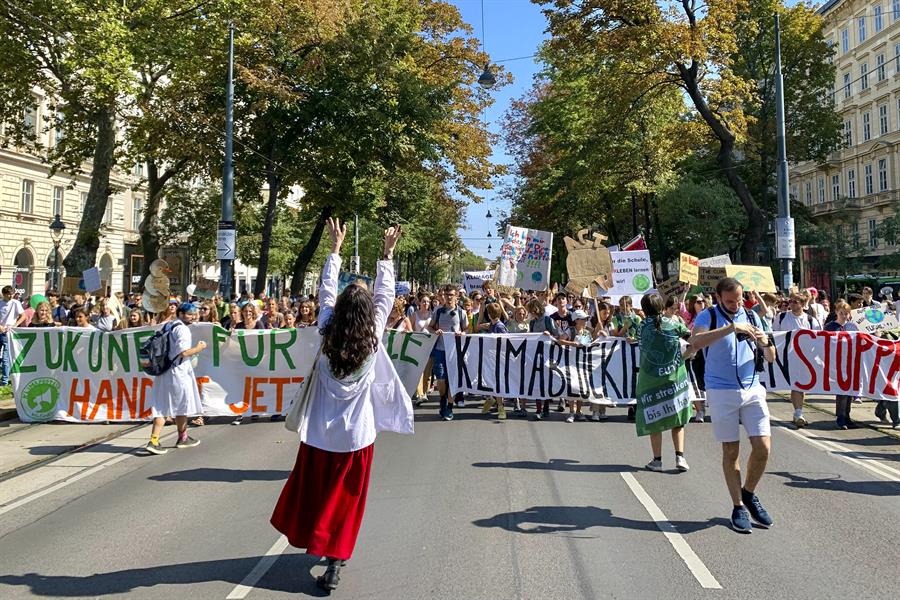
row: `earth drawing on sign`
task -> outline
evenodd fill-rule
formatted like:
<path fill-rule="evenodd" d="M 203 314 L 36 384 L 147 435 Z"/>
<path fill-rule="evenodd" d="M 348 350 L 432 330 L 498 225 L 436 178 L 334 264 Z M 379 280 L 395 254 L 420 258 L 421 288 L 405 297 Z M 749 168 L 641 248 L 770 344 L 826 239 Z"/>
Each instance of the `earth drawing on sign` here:
<path fill-rule="evenodd" d="M 644 292 L 651 288 L 652 284 L 650 278 L 643 274 L 639 274 L 634 277 L 632 282 L 634 289 L 640 292 Z"/>

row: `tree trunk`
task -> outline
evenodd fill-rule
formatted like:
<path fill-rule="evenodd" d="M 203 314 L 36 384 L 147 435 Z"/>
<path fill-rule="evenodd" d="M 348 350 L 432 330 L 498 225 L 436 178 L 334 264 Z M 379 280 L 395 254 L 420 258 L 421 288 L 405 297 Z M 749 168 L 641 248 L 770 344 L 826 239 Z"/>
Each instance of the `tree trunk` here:
<path fill-rule="evenodd" d="M 276 172 L 273 162 L 274 158 L 274 150 L 269 154 L 273 161 L 266 162 L 266 176 L 269 189 L 264 225 L 262 232 L 262 238 L 256 279 L 253 292 L 257 298 L 264 291 L 268 272 L 268 267 L 270 247 L 276 212 L 278 196 L 280 189 L 281 179 Z"/>
<path fill-rule="evenodd" d="M 665 238 L 660 228 L 659 205 L 655 193 L 652 204 L 653 210 L 652 215 L 655 229 L 654 231 L 661 263 L 663 281 L 670 277 L 669 266 L 669 250 L 666 243 Z"/>
<path fill-rule="evenodd" d="M 632 237 L 638 236 L 638 211 L 636 195 L 638 193 L 632 189 L 631 192 L 631 205 L 632 227 Z"/>
<path fill-rule="evenodd" d="M 65 258 L 63 262 L 67 276 L 80 277 L 84 271 L 95 266 L 97 253 L 100 243 L 100 229 L 112 191 L 110 185 L 110 175 L 114 165 L 115 135 L 114 111 L 112 107 L 108 107 L 95 114 L 96 140 L 91 175 L 91 182 L 74 245 Z"/>
<path fill-rule="evenodd" d="M 333 214 L 333 209 L 330 205 L 322 208 L 318 219 L 311 233 L 310 238 L 300 251 L 295 260 L 292 271 L 291 293 L 295 295 L 299 294 L 302 289 L 308 265 L 314 255 L 323 234 L 326 221 Z"/>
<path fill-rule="evenodd" d="M 144 282 L 149 273 L 149 264 L 159 256 L 161 245 L 158 227 L 160 207 L 164 196 L 163 192 L 167 183 L 177 174 L 182 171 L 187 163 L 187 159 L 182 159 L 161 173 L 159 165 L 155 158 L 150 157 L 146 159 L 147 173 L 147 185 L 148 189 L 139 230 L 142 252 L 144 257 L 141 273 L 140 286 L 142 290 Z"/>

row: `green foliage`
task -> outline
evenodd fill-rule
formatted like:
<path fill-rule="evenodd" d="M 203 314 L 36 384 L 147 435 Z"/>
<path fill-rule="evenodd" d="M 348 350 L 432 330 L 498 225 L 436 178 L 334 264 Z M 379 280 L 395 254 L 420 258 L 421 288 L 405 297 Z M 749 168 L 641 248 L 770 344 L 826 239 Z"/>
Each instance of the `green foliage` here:
<path fill-rule="evenodd" d="M 159 223 L 159 236 L 161 245 L 187 245 L 190 249 L 191 258 L 195 262 L 213 262 L 216 258 L 216 226 L 221 214 L 221 191 L 211 186 L 197 188 L 178 183 L 168 193 L 166 203 L 160 214 Z"/>
<path fill-rule="evenodd" d="M 660 227 L 666 238 L 678 252 L 684 252 L 700 258 L 733 252 L 739 246 L 742 234 L 747 225 L 747 218 L 731 189 L 719 180 L 692 180 L 686 177 L 662 193 L 659 204 Z"/>

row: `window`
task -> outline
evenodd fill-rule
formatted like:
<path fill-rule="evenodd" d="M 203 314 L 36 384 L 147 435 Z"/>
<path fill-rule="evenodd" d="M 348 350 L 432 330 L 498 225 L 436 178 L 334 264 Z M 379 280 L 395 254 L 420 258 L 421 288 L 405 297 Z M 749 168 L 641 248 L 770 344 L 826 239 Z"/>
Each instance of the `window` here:
<path fill-rule="evenodd" d="M 826 196 L 825 191 L 825 177 L 819 177 L 818 180 L 817 194 L 818 198 L 818 203 L 822 205 L 825 201 Z"/>
<path fill-rule="evenodd" d="M 871 134 L 870 115 L 869 111 L 862 114 L 863 120 L 863 141 L 869 141 L 871 138 Z"/>
<path fill-rule="evenodd" d="M 873 7 L 874 19 L 874 28 L 875 32 L 879 32 L 883 29 L 882 10 L 881 5 L 877 5 Z"/>
<path fill-rule="evenodd" d="M 841 29 L 841 45 L 842 53 L 846 53 L 849 52 L 849 32 L 847 28 Z"/>
<path fill-rule="evenodd" d="M 895 61 L 895 73 L 900 73 L 900 43 L 896 43 L 894 47 Z"/>
<path fill-rule="evenodd" d="M 56 120 L 54 126 L 54 145 L 58 145 L 64 137 L 63 122 L 63 114 L 60 112 L 56 112 Z"/>
<path fill-rule="evenodd" d="M 850 228 L 852 244 L 854 249 L 858 249 L 860 245 L 859 226 L 859 222 L 855 222 L 850 224 Z"/>
<path fill-rule="evenodd" d="M 866 16 L 859 17 L 857 22 L 858 28 L 858 43 L 862 44 L 866 39 Z"/>
<path fill-rule="evenodd" d="M 83 215 L 86 205 L 88 196 L 88 192 L 81 192 L 80 195 L 80 209 L 79 214 Z"/>
<path fill-rule="evenodd" d="M 831 179 L 832 191 L 832 200 L 836 201 L 840 199 L 841 192 L 840 179 L 840 174 L 834 174 Z"/>
<path fill-rule="evenodd" d="M 55 186 L 53 189 L 53 215 L 63 215 L 64 188 L 60 186 Z"/>
<path fill-rule="evenodd" d="M 874 193 L 873 176 L 872 164 L 866 164 L 864 167 L 864 175 L 865 195 L 870 195 Z"/>
<path fill-rule="evenodd" d="M 791 186 L 790 193 L 791 199 L 795 201 L 799 201 L 799 199 L 797 186 L 796 184 Z"/>
<path fill-rule="evenodd" d="M 879 191 L 886 191 L 888 188 L 887 165 L 887 159 L 879 159 L 877 165 L 878 163 L 878 173 Z"/>
<path fill-rule="evenodd" d="M 23 120 L 24 126 L 26 134 L 30 136 L 36 136 L 36 109 L 32 107 L 24 109 Z"/>
<path fill-rule="evenodd" d="M 134 196 L 133 201 L 132 224 L 132 228 L 135 232 L 139 230 L 142 218 L 142 205 L 143 201 L 142 197 L 138 196 Z"/>
<path fill-rule="evenodd" d="M 137 177 L 143 177 L 144 171 L 144 167 L 143 163 L 136 163 L 133 170 L 133 175 Z"/>
<path fill-rule="evenodd" d="M 868 64 L 863 62 L 860 66 L 860 86 L 861 90 L 865 90 L 869 88 L 868 79 Z"/>
<path fill-rule="evenodd" d="M 805 187 L 806 205 L 808 206 L 812 205 L 812 185 L 810 181 L 805 182 Z"/>
<path fill-rule="evenodd" d="M 852 120 L 848 120 L 844 122 L 844 129 L 845 145 L 849 147 L 853 145 L 852 126 Z M 900 110 L 900 99 L 898 99 L 898 110 Z"/>
<path fill-rule="evenodd" d="M 885 58 L 883 54 L 879 54 L 876 58 L 876 65 L 877 81 L 880 82 L 886 80 L 886 75 Z"/>
<path fill-rule="evenodd" d="M 22 179 L 21 196 L 21 212 L 26 213 L 33 213 L 34 189 L 34 181 Z"/>
<path fill-rule="evenodd" d="M 111 224 L 113 220 L 113 202 L 114 196 L 110 195 L 107 200 L 104 220 L 106 224 Z"/>
<path fill-rule="evenodd" d="M 880 135 L 884 135 L 888 134 L 889 130 L 889 124 L 888 109 L 887 105 L 881 105 L 878 109 L 879 113 Z"/>
<path fill-rule="evenodd" d="M 847 176 L 848 192 L 848 198 L 856 198 L 856 188 L 855 173 L 855 169 L 850 169 Z"/>
<path fill-rule="evenodd" d="M 844 94 L 844 99 L 849 99 L 851 96 L 851 75 L 849 72 L 843 74 Z"/>
<path fill-rule="evenodd" d="M 900 0 L 892 0 L 892 5 L 893 21 L 896 22 L 900 17 Z"/>
<path fill-rule="evenodd" d="M 875 219 L 868 219 L 868 244 L 871 249 L 878 249 L 877 225 Z"/>

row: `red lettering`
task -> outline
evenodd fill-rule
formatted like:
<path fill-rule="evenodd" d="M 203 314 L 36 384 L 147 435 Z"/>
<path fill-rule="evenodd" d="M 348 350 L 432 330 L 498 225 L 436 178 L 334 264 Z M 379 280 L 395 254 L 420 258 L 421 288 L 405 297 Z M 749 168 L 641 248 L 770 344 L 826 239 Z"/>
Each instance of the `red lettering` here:
<path fill-rule="evenodd" d="M 886 384 L 882 395 L 889 396 L 897 396 L 899 395 L 896 382 L 900 376 L 900 343 L 896 342 L 893 342 L 895 347 L 894 352 L 894 358 L 886 379 Z"/>
<path fill-rule="evenodd" d="M 80 402 L 81 406 L 80 415 L 77 417 L 81 420 L 86 420 L 87 416 L 87 409 L 91 398 L 90 379 L 83 379 L 84 385 L 84 390 L 83 394 L 78 394 L 78 378 L 72 380 L 70 388 L 68 415 L 75 417 L 75 404 Z"/>
<path fill-rule="evenodd" d="M 823 373 L 824 375 L 822 383 L 823 391 L 827 392 L 831 390 L 831 343 L 834 338 L 834 332 L 824 331 L 817 331 L 817 337 L 823 338 L 824 358 Z"/>
<path fill-rule="evenodd" d="M 854 366 L 853 342 L 851 334 L 844 332 L 838 332 L 837 338 L 836 359 L 836 367 L 837 385 L 842 392 L 849 392 L 851 389 Z"/>
<path fill-rule="evenodd" d="M 873 338 L 868 334 L 860 333 L 856 335 L 855 361 L 853 381 L 854 387 L 854 391 L 859 392 L 861 388 L 861 367 L 863 360 L 863 354 L 874 347 L 875 344 Z"/>
<path fill-rule="evenodd" d="M 130 391 L 125 379 L 117 379 L 116 407 L 115 408 L 114 419 L 121 419 L 123 403 L 127 404 L 129 412 L 128 414 L 129 418 L 134 418 L 137 406 L 138 388 L 138 379 L 133 377 L 131 381 Z"/>
<path fill-rule="evenodd" d="M 269 381 L 276 386 L 276 394 L 275 392 L 276 400 L 275 413 L 279 415 L 282 411 L 283 403 L 283 390 L 284 386 L 291 383 L 292 378 L 288 377 L 282 378 L 272 377 Z"/>
<path fill-rule="evenodd" d="M 138 417 L 140 419 L 146 419 L 150 417 L 152 413 L 152 409 L 146 406 L 146 402 L 149 396 L 149 391 L 152 387 L 153 381 L 149 378 L 141 378 L 140 391 L 140 411 Z"/>
<path fill-rule="evenodd" d="M 114 407 L 112 387 L 110 380 L 103 380 L 100 384 L 96 400 L 90 415 L 89 420 L 95 420 L 100 407 L 101 406 L 106 406 L 106 418 L 109 419 L 110 415 L 114 414 Z"/>
<path fill-rule="evenodd" d="M 870 373 L 868 392 L 868 396 L 874 396 L 876 382 L 881 373 L 880 364 L 883 358 L 886 358 L 892 355 L 900 355 L 900 346 L 891 340 L 879 339 L 876 342 L 876 350 L 874 363 Z"/>
<path fill-rule="evenodd" d="M 807 391 L 815 387 L 817 382 L 815 369 L 813 365 L 805 355 L 798 342 L 801 336 L 809 336 L 815 340 L 816 332 L 808 330 L 798 330 L 793 337 L 793 347 L 795 353 L 807 368 L 810 374 L 810 380 L 808 384 L 801 384 L 795 379 L 792 386 L 803 391 Z"/>

